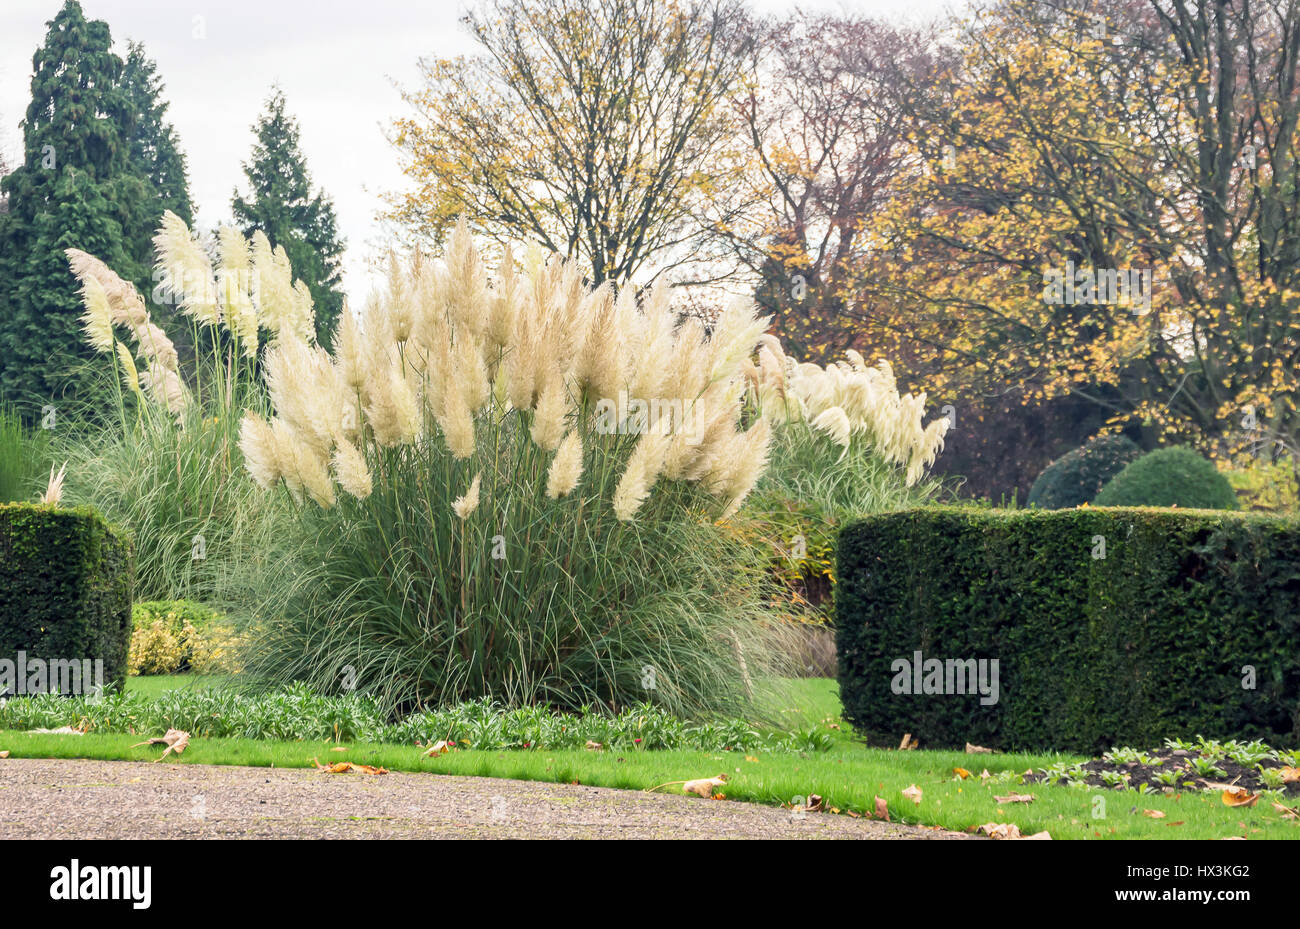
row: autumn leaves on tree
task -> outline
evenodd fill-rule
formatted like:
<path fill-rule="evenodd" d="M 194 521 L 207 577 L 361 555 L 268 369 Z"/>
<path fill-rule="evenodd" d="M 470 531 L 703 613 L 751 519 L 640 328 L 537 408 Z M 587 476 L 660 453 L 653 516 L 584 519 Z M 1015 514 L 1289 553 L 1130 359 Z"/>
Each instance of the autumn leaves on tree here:
<path fill-rule="evenodd" d="M 393 128 L 416 186 L 393 201 L 393 215 L 414 238 L 438 238 L 462 212 L 488 235 L 526 234 L 586 263 L 593 280 L 646 280 L 665 272 L 680 284 L 724 281 L 753 291 L 794 353 L 821 360 L 850 348 L 893 360 L 901 375 L 966 408 L 1019 409 L 1049 432 L 1063 415 L 1089 429 L 1125 429 L 1149 442 L 1189 442 L 1221 455 L 1297 446 L 1297 323 L 1296 85 L 1300 6 L 1289 0 L 1251 7 L 1180 0 L 1008 0 L 942 30 L 900 30 L 862 19 L 806 14 L 769 22 L 725 3 L 649 5 L 627 0 L 507 0 L 467 20 L 482 53 L 474 57 L 425 63 L 425 85 L 407 94 L 416 111 Z"/>

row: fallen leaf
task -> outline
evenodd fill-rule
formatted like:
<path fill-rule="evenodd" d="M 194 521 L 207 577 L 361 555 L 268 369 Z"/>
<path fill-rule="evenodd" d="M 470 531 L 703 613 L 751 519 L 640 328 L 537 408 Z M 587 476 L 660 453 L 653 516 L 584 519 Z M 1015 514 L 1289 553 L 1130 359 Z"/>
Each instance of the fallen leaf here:
<path fill-rule="evenodd" d="M 1164 811 L 1149 809 L 1144 809 L 1142 812 L 1143 815 L 1154 819 L 1162 819 L 1166 817 L 1166 813 Z"/>
<path fill-rule="evenodd" d="M 592 751 L 599 751 L 603 750 L 603 745 L 597 741 L 587 740 L 585 744 L 585 749 Z"/>
<path fill-rule="evenodd" d="M 965 750 L 967 754 L 986 753 L 992 753 L 993 750 L 985 747 L 974 745 L 968 742 L 965 746 Z"/>
<path fill-rule="evenodd" d="M 1028 840 L 1051 840 L 1050 834 L 1046 829 L 1037 833 L 1027 836 L 1022 836 L 1023 839 Z"/>
<path fill-rule="evenodd" d="M 983 769 L 979 776 L 982 781 L 989 779 L 992 775 L 990 773 L 987 769 Z"/>
<path fill-rule="evenodd" d="M 1013 803 L 1028 803 L 1033 802 L 1035 796 L 1026 794 L 1011 794 L 1004 796 L 995 796 L 994 799 L 999 804 L 1004 803 L 1008 804 Z"/>
<path fill-rule="evenodd" d="M 1291 783 L 1300 782 L 1300 768 L 1296 767 L 1282 767 L 1280 770 L 1281 778 L 1283 783 Z"/>
<path fill-rule="evenodd" d="M 914 784 L 902 791 L 902 796 L 907 799 L 911 800 L 914 804 L 919 805 L 922 801 L 923 791 L 916 785 Z"/>
<path fill-rule="evenodd" d="M 818 812 L 822 810 L 823 806 L 823 797 L 819 795 L 814 794 L 807 796 L 804 809 L 809 812 Z"/>
<path fill-rule="evenodd" d="M 70 726 L 63 726 L 55 729 L 41 728 L 27 730 L 28 733 L 39 734 L 63 734 L 84 735 L 84 732 Z"/>
<path fill-rule="evenodd" d="M 874 799 L 874 818 L 883 820 L 887 822 L 891 821 L 888 809 L 887 803 L 883 798 L 876 796 Z"/>
<path fill-rule="evenodd" d="M 910 733 L 905 733 L 899 747 L 900 750 L 915 750 L 918 744 L 917 740 L 913 739 Z"/>
<path fill-rule="evenodd" d="M 1234 788 L 1222 792 L 1221 797 L 1223 804 L 1230 807 L 1247 806 L 1254 806 L 1259 798 L 1259 794 L 1251 794 L 1246 790 L 1242 788 Z"/>
<path fill-rule="evenodd" d="M 0 759 L 5 759 L 9 757 L 10 753 L 7 749 L 3 751 L 0 751 Z"/>
<path fill-rule="evenodd" d="M 955 775 L 962 780 L 969 778 L 972 774 L 967 770 L 960 767 L 955 767 L 953 770 Z"/>
<path fill-rule="evenodd" d="M 161 761 L 174 751 L 178 755 L 182 753 L 188 745 L 190 737 L 189 733 L 183 730 L 169 729 L 162 738 L 152 738 L 129 747 L 136 747 L 144 745 L 164 744 L 168 746 L 163 754 L 155 761 Z"/>
<path fill-rule="evenodd" d="M 752 762 L 756 763 L 760 760 L 756 757 L 747 755 L 746 754 L 745 759 L 746 762 Z"/>
<path fill-rule="evenodd" d="M 336 752 L 344 752 L 348 750 L 347 747 L 341 746 L 336 747 L 332 747 L 329 751 Z"/>
<path fill-rule="evenodd" d="M 1284 819 L 1296 819 L 1300 818 L 1300 809 L 1296 809 L 1290 808 L 1275 801 L 1272 805 L 1274 809 L 1282 815 Z M 2 753 L 0 756 L 1 758 L 8 753 Z"/>
<path fill-rule="evenodd" d="M 715 788 L 727 783 L 727 775 L 720 774 L 715 777 L 685 781 L 682 788 L 683 793 L 694 794 L 701 797 L 707 798 L 711 797 Z"/>
<path fill-rule="evenodd" d="M 453 741 L 441 740 L 431 745 L 429 749 L 422 753 L 422 757 L 426 757 L 443 754 L 452 751 L 457 750 L 457 744 Z"/>
<path fill-rule="evenodd" d="M 978 827 L 978 831 L 987 835 L 994 839 L 1019 839 L 1021 836 L 1020 831 L 1017 825 L 1012 824 L 987 823 Z"/>
<path fill-rule="evenodd" d="M 314 759 L 317 769 L 332 774 L 341 774 L 356 771 L 370 775 L 383 775 L 388 773 L 387 769 L 363 764 L 358 764 L 348 761 L 337 762 L 329 765 L 322 765 L 318 759 Z"/>
<path fill-rule="evenodd" d="M 1183 825 L 1186 821 L 1172 821 L 1165 824 L 1170 827 L 1174 827 Z"/>

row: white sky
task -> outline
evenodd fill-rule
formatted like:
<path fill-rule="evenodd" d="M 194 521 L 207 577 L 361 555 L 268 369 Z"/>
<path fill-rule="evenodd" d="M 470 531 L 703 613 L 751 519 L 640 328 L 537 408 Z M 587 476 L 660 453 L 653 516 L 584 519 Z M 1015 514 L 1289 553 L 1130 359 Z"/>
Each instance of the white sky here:
<path fill-rule="evenodd" d="M 421 55 L 448 56 L 473 51 L 458 17 L 471 5 L 459 0 L 129 0 L 81 0 L 86 17 L 108 21 L 118 52 L 124 56 L 126 38 L 144 42 L 147 54 L 157 61 L 173 121 L 188 161 L 191 195 L 196 207 L 196 225 L 207 229 L 229 220 L 232 189 L 244 183 L 241 162 L 249 157 L 253 141 L 252 128 L 272 84 L 278 81 L 301 128 L 302 146 L 313 182 L 333 198 L 347 246 L 343 280 L 353 305 L 360 305 L 370 286 L 365 261 L 384 236 L 377 220 L 382 193 L 404 187 L 397 156 L 384 139 L 384 126 L 406 110 L 394 81 L 409 88 L 418 80 L 417 60 Z M 21 150 L 20 123 L 30 97 L 31 59 L 64 0 L 4 0 L 0 7 L 0 146 L 14 165 Z M 937 15 L 951 4 L 944 0 L 845 0 L 801 4 L 813 9 L 846 9 L 894 21 Z M 760 12 L 784 13 L 796 5 L 788 0 L 750 0 Z"/>

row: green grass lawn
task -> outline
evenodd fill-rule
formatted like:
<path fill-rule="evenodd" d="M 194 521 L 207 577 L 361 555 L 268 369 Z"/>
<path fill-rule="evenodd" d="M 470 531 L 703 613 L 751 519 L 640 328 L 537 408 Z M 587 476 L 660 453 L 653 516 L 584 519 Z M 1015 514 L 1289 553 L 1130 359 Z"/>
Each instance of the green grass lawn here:
<path fill-rule="evenodd" d="M 963 830 L 988 822 L 1015 823 L 1025 835 L 1047 829 L 1054 838 L 1300 838 L 1300 823 L 1284 820 L 1265 796 L 1252 808 L 1225 808 L 1217 794 L 1140 795 L 1136 792 L 1018 784 L 1019 773 L 1078 758 L 1073 756 L 1017 754 L 972 755 L 947 751 L 898 751 L 864 747 L 840 720 L 835 682 L 822 680 L 798 683 L 806 698 L 794 716 L 810 717 L 834 736 L 835 744 L 829 751 L 815 754 L 669 751 L 475 751 L 471 746 L 433 758 L 421 758 L 421 747 L 354 743 L 337 752 L 331 742 L 286 742 L 234 739 L 195 739 L 181 758 L 169 757 L 165 764 L 233 764 L 298 768 L 345 759 L 399 770 L 583 784 L 625 789 L 643 789 L 671 781 L 727 773 L 726 799 L 777 805 L 815 794 L 841 814 L 870 815 L 878 796 L 886 801 L 893 821 Z M 0 748 L 15 757 L 51 757 L 149 761 L 161 756 L 162 747 L 129 747 L 144 736 L 108 734 L 50 735 L 0 731 Z M 167 678 L 135 679 L 131 688 L 162 692 Z M 999 803 L 995 797 L 1018 793 L 1034 795 L 1032 803 Z M 922 791 L 919 804 L 902 795 L 913 784 Z M 187 678 L 179 686 L 205 686 L 204 681 Z M 973 774 L 965 780 L 953 775 L 957 766 Z M 1144 811 L 1164 812 L 1164 818 L 1153 818 Z"/>
<path fill-rule="evenodd" d="M 228 678 L 223 675 L 214 675 L 206 676 L 189 673 L 179 674 L 139 676 L 132 676 L 127 679 L 126 690 L 152 697 L 167 691 L 185 688 L 194 688 L 199 689 L 217 686 Z"/>

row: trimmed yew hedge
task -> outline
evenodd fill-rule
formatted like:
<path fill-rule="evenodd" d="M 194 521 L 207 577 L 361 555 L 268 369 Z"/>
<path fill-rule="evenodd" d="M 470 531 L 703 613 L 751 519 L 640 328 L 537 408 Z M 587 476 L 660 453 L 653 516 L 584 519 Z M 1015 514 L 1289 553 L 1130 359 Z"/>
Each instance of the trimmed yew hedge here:
<path fill-rule="evenodd" d="M 1003 511 L 956 507 L 932 507 L 870 517 L 847 526 L 840 534 L 835 598 L 839 679 L 846 716 L 867 738 L 895 745 L 909 732 L 926 748 L 961 747 L 967 742 L 1002 749 L 1096 751 L 1116 745 L 1158 747 L 1166 737 L 1260 738 L 1281 745 L 1300 743 L 1300 519 L 1248 513 L 1142 508 Z M 986 707 L 978 695 L 894 693 L 894 662 L 920 650 L 924 659 L 998 659 L 999 700 Z"/>
<path fill-rule="evenodd" d="M 133 580 L 133 560 L 130 543 L 90 508 L 61 508 L 28 504 L 0 504 L 0 659 L 15 660 L 20 650 L 30 659 L 103 659 L 105 686 L 125 680 L 131 628 L 131 600 Z"/>

